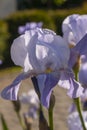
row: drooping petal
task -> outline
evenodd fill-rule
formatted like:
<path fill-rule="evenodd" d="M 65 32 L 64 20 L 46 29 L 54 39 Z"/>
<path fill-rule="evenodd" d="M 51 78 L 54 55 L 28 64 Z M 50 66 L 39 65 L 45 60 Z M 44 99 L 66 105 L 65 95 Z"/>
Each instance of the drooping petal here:
<path fill-rule="evenodd" d="M 44 106 L 48 108 L 49 108 L 50 98 L 52 91 L 55 86 L 58 82 L 59 78 L 59 76 L 57 77 L 55 77 L 55 74 L 45 74 L 37 76 L 38 84 L 40 90 L 41 96 L 41 101 Z"/>
<path fill-rule="evenodd" d="M 17 76 L 15 80 L 13 81 L 11 85 L 7 86 L 6 88 L 2 90 L 1 95 L 2 98 L 9 100 L 17 100 L 17 96 L 22 79 L 23 80 L 29 77 L 29 75 L 27 74 L 21 73 L 21 74 Z"/>
<path fill-rule="evenodd" d="M 1 97 L 8 100 L 17 100 L 17 96 L 21 82 L 19 83 L 18 84 L 14 86 L 13 84 L 5 88 L 1 93 Z"/>
<path fill-rule="evenodd" d="M 67 70 L 69 71 L 61 72 L 61 74 L 60 79 L 58 83 L 59 86 L 64 88 L 68 89 L 68 93 L 67 93 L 71 98 L 75 98 L 80 97 L 83 93 L 84 88 L 80 85 L 80 83 L 75 80 L 74 75 L 72 72 L 73 71 Z"/>
<path fill-rule="evenodd" d="M 70 89 L 69 89 L 67 94 L 72 98 L 76 98 L 81 97 L 81 96 L 83 93 L 84 88 L 81 86 L 81 84 L 74 79 L 70 78 L 69 80 L 70 84 Z"/>
<path fill-rule="evenodd" d="M 65 88 L 66 89 L 70 89 L 70 80 L 69 82 L 70 77 L 74 77 L 72 71 L 70 70 L 66 70 L 64 71 L 60 71 L 60 78 L 58 84 L 59 86 Z"/>

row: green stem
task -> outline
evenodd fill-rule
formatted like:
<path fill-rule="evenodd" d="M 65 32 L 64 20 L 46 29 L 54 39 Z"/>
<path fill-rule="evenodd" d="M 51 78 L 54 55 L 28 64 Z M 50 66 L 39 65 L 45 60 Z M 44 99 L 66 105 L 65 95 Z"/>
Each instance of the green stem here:
<path fill-rule="evenodd" d="M 80 98 L 75 98 L 74 101 L 76 105 L 79 116 L 80 120 L 82 124 L 83 130 L 87 130 L 86 129 L 83 118 L 82 112 L 81 109 L 82 111 Z M 78 61 L 75 67 L 74 66 L 75 78 L 77 82 L 78 80 L 78 75 L 79 67 L 79 63 Z"/>
<path fill-rule="evenodd" d="M 50 107 L 48 111 L 49 117 L 49 124 L 50 130 L 53 130 L 53 109 L 51 108 Z"/>
<path fill-rule="evenodd" d="M 78 113 L 79 113 L 80 120 L 82 124 L 83 130 L 87 130 L 86 129 L 83 118 L 81 110 L 80 99 L 79 98 L 75 98 L 74 101 L 76 105 Z"/>
<path fill-rule="evenodd" d="M 24 130 L 25 130 L 25 128 L 23 124 L 19 113 L 17 112 L 16 111 L 17 115 L 17 116 L 21 125 L 23 129 Z"/>

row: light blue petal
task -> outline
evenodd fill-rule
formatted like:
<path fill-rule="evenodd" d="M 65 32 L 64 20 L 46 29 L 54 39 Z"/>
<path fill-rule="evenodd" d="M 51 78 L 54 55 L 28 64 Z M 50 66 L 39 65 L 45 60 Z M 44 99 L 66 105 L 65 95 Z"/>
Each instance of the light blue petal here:
<path fill-rule="evenodd" d="M 73 49 L 75 50 L 73 51 L 76 51 L 80 56 L 83 55 L 87 55 L 87 33 L 78 43 Z"/>
<path fill-rule="evenodd" d="M 16 85 L 12 84 L 4 89 L 1 93 L 1 97 L 8 100 L 17 100 L 17 96 L 18 92 L 21 82 L 20 83 Z"/>
<path fill-rule="evenodd" d="M 62 71 L 60 73 L 60 78 L 58 84 L 59 86 L 65 88 L 66 89 L 70 89 L 70 80 L 69 82 L 70 77 L 73 77 L 74 78 L 73 72 L 72 71 L 67 69 L 68 70 Z"/>
<path fill-rule="evenodd" d="M 80 60 L 84 63 L 81 63 L 79 71 L 78 76 L 79 81 L 82 85 L 87 86 L 87 62 L 85 61 L 83 62 L 82 60 L 87 60 L 87 59 L 84 59 Z"/>
<path fill-rule="evenodd" d="M 11 57 L 13 61 L 15 64 L 20 66 L 24 68 L 24 62 L 27 55 L 27 50 L 25 44 L 25 42 L 24 35 L 19 36 L 21 37 L 16 38 L 13 42 L 12 46 L 11 47 Z"/>
<path fill-rule="evenodd" d="M 70 114 L 76 111 L 76 107 L 75 103 L 72 103 L 69 109 L 69 114 Z"/>
<path fill-rule="evenodd" d="M 69 62 L 69 66 L 72 67 L 74 66 L 77 61 L 79 57 L 80 56 L 85 55 L 83 56 L 87 56 L 87 33 L 78 43 L 75 47 L 71 49 Z"/>
<path fill-rule="evenodd" d="M 44 46 L 43 52 L 47 53 L 43 56 L 44 58 L 42 64 L 43 65 L 45 66 L 45 64 L 48 65 L 50 65 L 50 68 L 52 68 L 52 70 L 57 69 L 57 70 L 61 68 L 66 68 L 69 58 L 70 54 L 70 51 L 68 46 L 62 37 L 61 37 L 57 35 L 47 34 L 42 37 L 40 38 L 43 38 L 39 40 L 41 46 Z M 42 52 L 42 48 L 41 51 L 39 53 L 39 59 L 41 58 L 41 54 L 45 54 L 43 53 Z M 64 53 L 61 53 L 62 52 Z"/>
<path fill-rule="evenodd" d="M 68 63 L 69 67 L 72 68 L 73 68 L 73 67 L 77 61 L 79 56 L 78 52 L 77 52 L 73 49 L 71 49 L 70 52 L 70 57 Z"/>
<path fill-rule="evenodd" d="M 74 79 L 70 78 L 69 80 L 70 84 L 70 89 L 69 89 L 67 94 L 72 98 L 76 98 L 81 97 L 81 96 L 83 93 L 84 89 L 79 82 L 78 82 Z"/>
<path fill-rule="evenodd" d="M 29 76 L 23 73 L 21 73 L 21 74 L 17 76 L 15 80 L 13 81 L 11 85 L 10 85 L 4 89 L 3 89 L 1 93 L 1 97 L 8 100 L 17 100 L 17 96 L 20 85 L 22 80 L 27 78 Z"/>
<path fill-rule="evenodd" d="M 50 98 L 52 91 L 56 84 L 58 83 L 59 77 L 55 77 L 55 75 L 51 74 L 42 74 L 44 75 L 39 75 L 37 78 L 40 91 L 41 95 L 41 101 L 43 105 L 47 108 L 49 108 Z"/>
<path fill-rule="evenodd" d="M 75 98 L 80 97 L 83 93 L 84 88 L 80 85 L 80 83 L 75 80 L 74 75 L 72 72 L 73 71 L 67 70 L 69 71 L 63 72 L 61 74 L 60 79 L 58 83 L 59 86 L 64 88 L 68 89 L 68 93 L 67 93 L 71 98 Z"/>
<path fill-rule="evenodd" d="M 75 45 L 79 42 L 86 33 L 87 31 L 87 26 L 86 28 L 87 22 L 87 15 L 78 15 L 74 14 L 69 16 L 63 21 L 62 28 L 63 32 L 66 37 L 64 38 L 67 39 L 68 42 L 69 40 L 70 39 L 71 39 L 70 43 L 74 42 Z M 69 37 L 72 35 L 69 34 L 72 34 L 73 37 L 71 38 Z"/>

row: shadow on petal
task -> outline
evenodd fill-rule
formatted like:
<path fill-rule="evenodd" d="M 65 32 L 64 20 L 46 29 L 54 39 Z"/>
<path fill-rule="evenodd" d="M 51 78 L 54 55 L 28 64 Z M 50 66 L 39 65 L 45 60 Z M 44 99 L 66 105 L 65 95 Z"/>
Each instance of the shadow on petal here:
<path fill-rule="evenodd" d="M 51 74 L 43 74 L 45 75 L 41 75 L 37 77 L 38 81 L 38 83 L 41 95 L 41 101 L 44 106 L 48 108 L 49 108 L 50 98 L 53 88 L 56 86 L 59 80 L 59 77 L 55 77 L 55 75 Z"/>

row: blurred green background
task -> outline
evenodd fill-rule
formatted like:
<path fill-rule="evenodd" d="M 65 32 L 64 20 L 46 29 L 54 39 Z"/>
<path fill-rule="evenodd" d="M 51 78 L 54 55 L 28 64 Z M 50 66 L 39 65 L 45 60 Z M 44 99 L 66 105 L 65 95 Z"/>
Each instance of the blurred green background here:
<path fill-rule="evenodd" d="M 9 11 L 9 14 L 3 18 L 2 16 L 0 19 L 0 58 L 3 62 L 4 63 L 0 66 L 1 68 L 5 67 L 9 67 L 14 65 L 11 59 L 10 54 L 10 47 L 14 38 L 15 38 L 19 35 L 18 32 L 18 27 L 21 25 L 25 25 L 27 21 L 28 22 L 43 22 L 43 28 L 48 28 L 53 30 L 58 34 L 62 35 L 61 26 L 62 22 L 66 16 L 73 14 L 87 14 L 87 4 L 86 0 L 13 0 L 15 1 L 15 5 L 12 5 L 16 7 L 15 9 L 16 10 L 11 13 Z M 10 4 L 9 2 L 8 8 L 10 8 Z M 7 12 L 9 10 L 3 10 Z M 0 0 L 1 4 L 2 2 L 2 0 Z M 3 17 L 3 12 L 2 15 Z M 5 1 L 7 0 L 3 0 Z M 1 7 L 0 9 L 1 11 Z"/>

